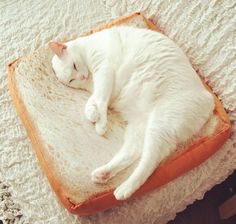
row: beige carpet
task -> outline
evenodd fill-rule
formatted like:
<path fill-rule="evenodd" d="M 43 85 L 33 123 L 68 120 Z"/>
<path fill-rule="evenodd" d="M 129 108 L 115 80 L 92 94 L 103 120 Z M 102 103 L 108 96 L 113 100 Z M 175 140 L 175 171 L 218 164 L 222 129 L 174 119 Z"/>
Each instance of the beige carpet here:
<path fill-rule="evenodd" d="M 170 2 L 163 0 L 142 0 L 102 1 L 108 7 L 106 11 L 99 0 L 77 1 L 64 1 L 60 0 L 44 1 L 37 0 L 26 1 L 22 0 L 0 1 L 0 45 L 0 137 L 0 181 L 9 186 L 8 191 L 12 194 L 11 199 L 19 208 L 22 215 L 15 223 L 55 223 L 59 224 L 86 223 L 109 223 L 113 224 L 124 223 L 132 224 L 151 223 L 162 224 L 173 218 L 177 212 L 182 210 L 190 203 L 202 197 L 206 191 L 229 175 L 236 166 L 236 142 L 235 131 L 225 146 L 210 159 L 194 170 L 163 187 L 125 204 L 94 216 L 79 218 L 70 214 L 62 207 L 51 190 L 47 181 L 38 163 L 25 132 L 12 105 L 7 85 L 7 77 L 6 64 L 22 55 L 30 54 L 36 49 L 44 45 L 52 39 L 59 40 L 79 34 L 108 20 L 112 17 L 111 12 L 115 15 L 128 13 L 141 9 L 154 18 L 163 29 L 165 33 L 175 40 L 189 56 L 195 67 L 205 75 L 215 92 L 219 95 L 228 111 L 232 122 L 236 122 L 236 104 L 235 77 L 236 72 L 235 57 L 235 31 L 236 25 L 235 13 L 236 7 L 233 1 L 192 1 L 192 3 L 182 0 Z M 0 215 L 8 213 L 0 210 Z M 7 223 L 6 217 L 0 217 Z"/>

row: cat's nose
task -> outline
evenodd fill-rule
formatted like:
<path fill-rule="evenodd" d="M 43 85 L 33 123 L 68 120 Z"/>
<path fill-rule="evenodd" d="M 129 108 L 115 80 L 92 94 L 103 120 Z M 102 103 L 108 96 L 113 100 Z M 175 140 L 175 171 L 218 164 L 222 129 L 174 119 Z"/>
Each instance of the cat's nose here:
<path fill-rule="evenodd" d="M 82 75 L 80 79 L 83 80 L 88 80 L 88 76 L 86 75 Z"/>

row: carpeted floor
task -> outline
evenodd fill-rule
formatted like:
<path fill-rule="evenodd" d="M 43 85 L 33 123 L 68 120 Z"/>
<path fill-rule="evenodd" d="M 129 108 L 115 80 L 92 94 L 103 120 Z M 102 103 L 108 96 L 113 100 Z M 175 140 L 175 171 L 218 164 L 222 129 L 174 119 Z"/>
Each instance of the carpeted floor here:
<path fill-rule="evenodd" d="M 22 215 L 18 223 L 55 223 L 59 224 L 90 223 L 124 223 L 124 219 L 131 224 L 132 220 L 136 224 L 147 220 L 151 222 L 165 223 L 175 216 L 176 212 L 184 209 L 186 205 L 203 196 L 206 191 L 216 184 L 220 182 L 236 168 L 236 158 L 235 147 L 236 141 L 235 130 L 227 144 L 214 156 L 200 167 L 166 186 L 158 191 L 148 194 L 144 197 L 108 211 L 89 218 L 78 218 L 68 213 L 59 203 L 51 189 L 40 167 L 25 131 L 12 105 L 7 82 L 7 64 L 18 57 L 31 53 L 51 40 L 60 40 L 80 34 L 109 20 L 113 17 L 111 13 L 116 17 L 136 11 L 143 11 L 147 16 L 151 16 L 163 29 L 172 38 L 183 48 L 196 68 L 201 70 L 206 76 L 215 91 L 221 98 L 236 129 L 236 98 L 235 75 L 236 71 L 235 56 L 235 37 L 236 27 L 235 12 L 236 6 L 235 1 L 200 0 L 194 1 L 181 0 L 177 1 L 155 0 L 126 0 L 118 1 L 94 0 L 81 1 L 73 0 L 69 1 L 57 0 L 48 1 L 34 0 L 10 0 L 8 1 L 0 1 L 0 44 L 0 172 L 0 180 L 5 186 L 9 186 L 6 200 L 2 203 L 3 210 L 0 206 L 0 219 L 5 220 L 4 224 L 13 223 L 18 215 Z M 11 209 L 5 210 L 5 202 L 13 203 L 19 213 Z M 102 2 L 106 5 L 107 9 L 103 6 Z M 4 195 L 1 190 L 0 195 Z"/>
<path fill-rule="evenodd" d="M 197 201 L 193 204 L 188 206 L 184 211 L 178 214 L 174 220 L 168 223 L 169 224 L 187 224 L 185 223 L 192 224 L 235 224 L 236 222 L 236 215 L 232 217 L 227 220 L 222 220 L 219 215 L 218 208 L 219 206 L 232 196 L 236 194 L 236 171 L 222 183 L 218 185 L 216 185 L 213 189 L 206 193 L 203 199 L 199 201 Z"/>

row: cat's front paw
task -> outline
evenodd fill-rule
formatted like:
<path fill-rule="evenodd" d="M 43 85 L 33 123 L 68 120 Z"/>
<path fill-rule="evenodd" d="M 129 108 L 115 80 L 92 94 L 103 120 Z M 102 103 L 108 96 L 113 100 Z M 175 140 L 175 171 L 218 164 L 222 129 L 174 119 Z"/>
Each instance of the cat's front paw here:
<path fill-rule="evenodd" d="M 102 136 L 106 133 L 107 129 L 107 125 L 106 124 L 102 124 L 99 122 L 97 122 L 95 126 L 96 132 L 97 134 Z"/>
<path fill-rule="evenodd" d="M 97 122 L 99 119 L 99 113 L 96 105 L 93 101 L 93 100 L 90 99 L 90 101 L 89 99 L 85 107 L 85 115 L 88 120 L 92 122 Z"/>
<path fill-rule="evenodd" d="M 136 189 L 133 184 L 128 181 L 125 182 L 121 184 L 121 185 L 117 187 L 113 194 L 114 194 L 115 198 L 118 200 L 124 200 L 130 197 L 136 190 Z"/>
<path fill-rule="evenodd" d="M 91 178 L 94 183 L 102 183 L 102 184 L 107 182 L 112 176 L 111 177 L 111 173 L 108 169 L 107 170 L 105 166 L 101 166 L 103 167 L 100 167 L 94 170 L 91 175 Z"/>

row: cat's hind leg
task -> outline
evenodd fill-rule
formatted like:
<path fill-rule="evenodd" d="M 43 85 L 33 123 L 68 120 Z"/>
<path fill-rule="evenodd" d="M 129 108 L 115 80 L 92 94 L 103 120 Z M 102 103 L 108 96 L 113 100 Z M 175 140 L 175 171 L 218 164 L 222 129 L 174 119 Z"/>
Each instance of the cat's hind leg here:
<path fill-rule="evenodd" d="M 169 137 L 172 137 L 171 134 L 168 134 L 168 129 L 171 129 L 168 126 L 160 122 L 158 123 L 155 122 L 156 125 L 154 125 L 154 115 L 150 119 L 147 127 L 144 140 L 144 144 L 142 154 L 138 165 L 134 171 L 125 182 L 118 186 L 114 192 L 114 196 L 115 196 L 117 200 L 124 200 L 131 196 L 147 179 L 152 173 L 163 159 L 169 155 L 171 149 L 176 145 L 171 143 Z"/>
<path fill-rule="evenodd" d="M 115 176 L 116 174 L 129 166 L 136 160 L 140 157 L 141 151 L 143 147 L 143 143 L 144 135 L 145 124 L 144 123 L 142 123 L 137 124 L 128 124 L 125 132 L 124 141 L 123 145 L 116 155 L 106 164 L 96 169 L 92 172 L 92 181 L 96 183 L 105 183 L 111 178 Z"/>
<path fill-rule="evenodd" d="M 215 104 L 211 98 L 208 99 L 200 96 L 199 101 L 194 102 L 191 97 L 187 96 L 189 101 L 185 102 L 183 98 L 177 99 L 166 99 L 153 110 L 150 115 L 147 126 L 144 139 L 144 145 L 139 163 L 134 171 L 127 180 L 117 187 L 114 193 L 117 200 L 124 200 L 131 196 L 134 192 L 140 188 L 161 162 L 164 159 L 176 148 L 177 144 L 184 142 L 190 138 L 199 131 L 212 113 Z"/>

